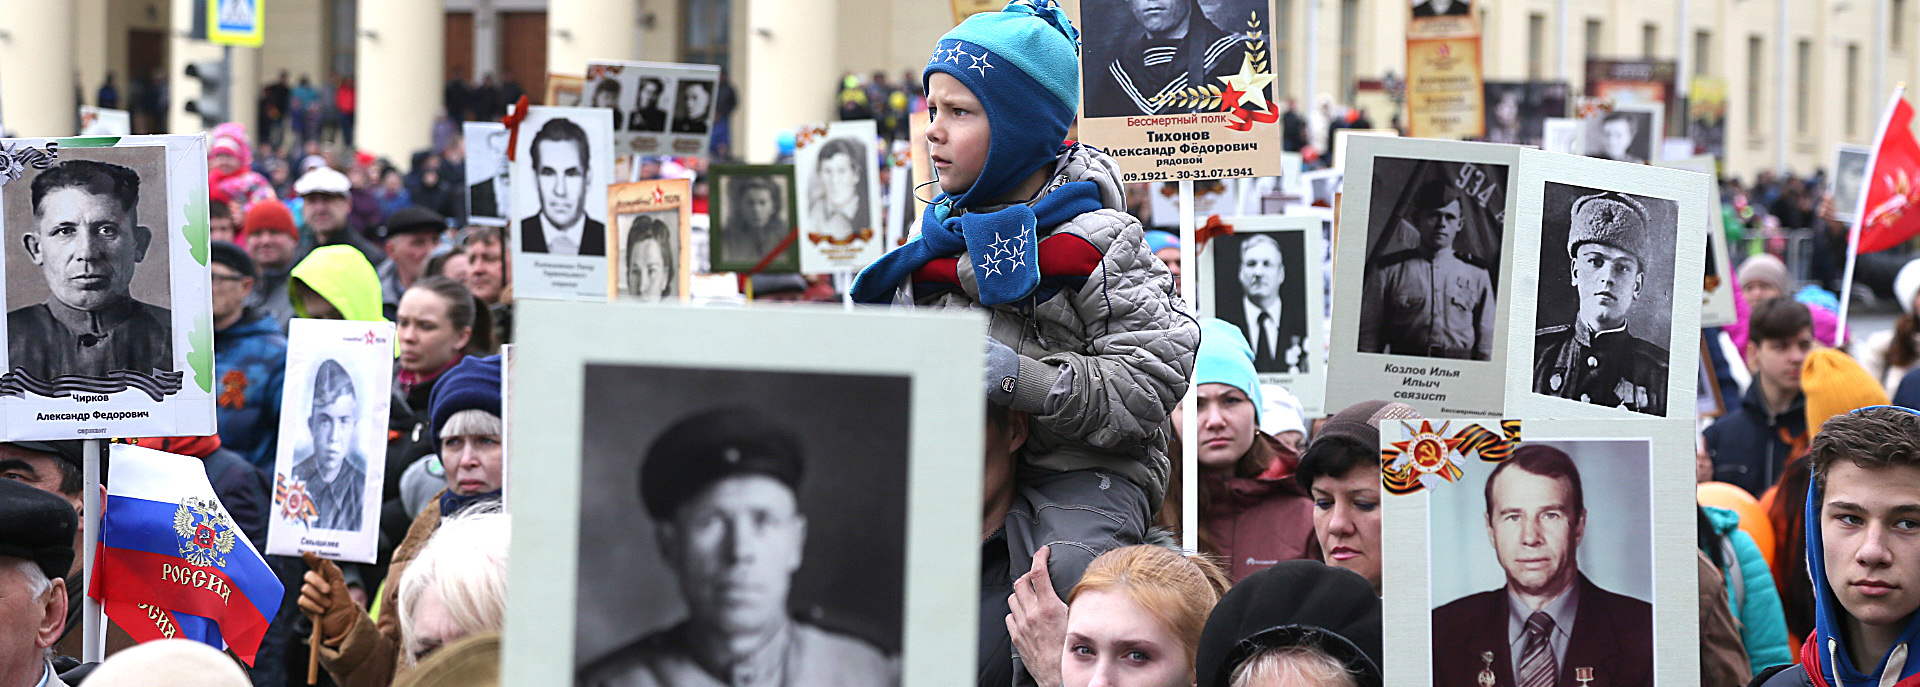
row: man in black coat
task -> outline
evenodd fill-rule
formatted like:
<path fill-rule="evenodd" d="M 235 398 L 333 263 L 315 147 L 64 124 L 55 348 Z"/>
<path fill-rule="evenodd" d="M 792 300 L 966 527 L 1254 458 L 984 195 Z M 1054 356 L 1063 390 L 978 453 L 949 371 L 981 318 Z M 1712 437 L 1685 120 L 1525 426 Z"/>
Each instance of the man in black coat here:
<path fill-rule="evenodd" d="M 1577 569 L 1576 554 L 1583 537 L 1586 514 L 1578 468 L 1566 453 L 1544 444 L 1521 447 L 1491 474 L 1485 487 L 1487 531 L 1508 583 L 1502 588 L 1462 597 L 1432 611 L 1433 684 L 1450 686 L 1515 687 L 1651 686 L 1653 682 L 1652 610 L 1650 603 L 1599 588 Z"/>
<path fill-rule="evenodd" d="M 604 224 L 586 215 L 588 195 L 593 190 L 590 147 L 586 131 L 566 117 L 547 120 L 535 135 L 529 147 L 533 169 L 533 181 L 540 203 L 539 212 L 520 221 L 522 252 L 574 256 L 606 256 Z"/>

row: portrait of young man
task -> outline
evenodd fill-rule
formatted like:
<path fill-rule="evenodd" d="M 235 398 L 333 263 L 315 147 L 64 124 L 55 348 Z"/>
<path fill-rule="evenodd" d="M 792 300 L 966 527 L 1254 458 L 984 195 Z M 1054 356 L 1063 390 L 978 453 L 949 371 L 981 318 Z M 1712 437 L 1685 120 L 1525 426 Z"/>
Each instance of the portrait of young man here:
<path fill-rule="evenodd" d="M 659 77 L 641 77 L 635 99 L 635 106 L 629 115 L 625 128 L 629 131 L 660 133 L 667 131 L 668 113 L 658 105 L 666 89 L 664 82 Z"/>
<path fill-rule="evenodd" d="M 316 517 L 312 527 L 330 530 L 358 530 L 362 522 L 362 508 L 366 487 L 366 459 L 358 449 L 356 432 L 360 422 L 360 395 L 350 374 L 340 362 L 328 358 L 315 368 L 311 384 L 311 403 L 308 416 L 309 448 L 307 455 L 296 459 L 292 467 L 293 477 L 304 483 Z"/>
<path fill-rule="evenodd" d="M 12 248 L 32 266 L 9 273 L 8 349 L 10 366 L 44 382 L 66 374 L 102 379 L 120 370 L 146 374 L 174 369 L 172 314 L 165 299 L 160 305 L 135 296 L 137 272 L 153 271 L 140 281 L 158 279 L 159 289 L 144 289 L 149 296 L 167 299 L 164 204 L 148 203 L 155 217 L 141 217 L 143 176 L 130 166 L 89 159 L 65 159 L 36 174 L 27 185 L 28 207 L 9 205 L 11 212 L 28 211 L 7 219 Z M 156 185 L 149 192 L 164 200 L 164 186 Z"/>
<path fill-rule="evenodd" d="M 1605 159 L 1640 164 L 1647 163 L 1651 155 L 1651 113 L 1641 112 L 1615 111 L 1600 117 L 1598 129 L 1588 133 L 1589 156 Z"/>
<path fill-rule="evenodd" d="M 1577 557 L 1591 525 L 1587 505 L 1608 503 L 1605 498 L 1587 499 L 1579 466 L 1565 450 L 1542 443 L 1524 445 L 1492 470 L 1483 488 L 1485 532 L 1505 581 L 1501 588 L 1475 593 L 1448 602 L 1432 610 L 1433 684 L 1532 687 L 1582 687 L 1587 684 L 1633 687 L 1653 685 L 1653 607 L 1645 601 L 1599 587 L 1580 567 Z"/>
<path fill-rule="evenodd" d="M 1463 254 L 1455 249 L 1474 204 L 1460 189 L 1441 175 L 1429 175 L 1412 185 L 1405 218 L 1389 213 L 1371 221 L 1369 258 L 1364 273 L 1358 344 L 1359 352 L 1482 361 L 1492 360 L 1497 303 L 1494 279 L 1485 265 L 1498 259 Z M 1395 234 L 1407 234 L 1408 225 L 1418 234 L 1418 245 L 1411 248 L 1397 247 Z"/>
<path fill-rule="evenodd" d="M 1565 212 L 1570 221 L 1564 254 L 1569 261 L 1568 282 L 1552 282 L 1546 275 L 1564 274 L 1557 271 L 1543 271 L 1535 348 L 1533 390 L 1537 393 L 1659 416 L 1666 415 L 1669 356 L 1662 336 L 1638 330 L 1665 316 L 1652 305 L 1641 305 L 1650 311 L 1636 316 L 1636 305 L 1657 291 L 1670 290 L 1653 272 L 1654 260 L 1672 260 L 1673 228 L 1660 229 L 1641 198 L 1612 191 L 1575 197 Z M 1578 296 L 1573 322 L 1566 323 L 1562 301 L 1551 299 L 1553 290 L 1564 294 L 1569 283 Z M 1543 249 L 1542 261 L 1559 260 L 1562 253 Z M 1557 211 L 1557 203 L 1549 203 L 1548 213 Z"/>
<path fill-rule="evenodd" d="M 1088 0 L 1082 10 L 1086 17 L 1086 35 L 1099 38 L 1088 43 L 1083 69 L 1086 87 L 1085 112 L 1086 117 L 1138 116 L 1197 112 L 1198 107 L 1175 105 L 1170 96 L 1190 88 L 1218 85 L 1217 78 L 1239 73 L 1247 55 L 1244 26 L 1217 27 L 1202 10 L 1198 0 Z M 1237 13 L 1234 19 L 1245 22 L 1245 13 Z M 1270 26 L 1263 15 L 1262 26 Z"/>
<path fill-rule="evenodd" d="M 605 256 L 605 224 L 587 214 L 590 194 L 594 193 L 591 146 L 588 135 L 580 125 L 565 117 L 556 117 L 546 121 L 534 136 L 529 147 L 532 167 L 532 178 L 539 203 L 538 211 L 520 221 L 522 252 L 569 256 Z M 597 190 L 604 196 L 605 188 Z"/>
<path fill-rule="evenodd" d="M 710 81 L 686 80 L 679 83 L 671 129 L 672 133 L 703 134 L 708 132 L 714 86 Z"/>

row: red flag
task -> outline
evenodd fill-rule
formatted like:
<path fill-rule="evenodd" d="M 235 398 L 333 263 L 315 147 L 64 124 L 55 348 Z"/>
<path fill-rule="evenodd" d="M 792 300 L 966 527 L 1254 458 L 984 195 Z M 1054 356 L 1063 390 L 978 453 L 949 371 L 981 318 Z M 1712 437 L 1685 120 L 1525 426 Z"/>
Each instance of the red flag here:
<path fill-rule="evenodd" d="M 1856 253 L 1865 254 L 1893 247 L 1920 233 L 1920 147 L 1912 128 L 1914 108 L 1902 95 L 1896 94 L 1877 139 L 1866 176 L 1862 181 L 1863 199 L 1859 219 Z"/>

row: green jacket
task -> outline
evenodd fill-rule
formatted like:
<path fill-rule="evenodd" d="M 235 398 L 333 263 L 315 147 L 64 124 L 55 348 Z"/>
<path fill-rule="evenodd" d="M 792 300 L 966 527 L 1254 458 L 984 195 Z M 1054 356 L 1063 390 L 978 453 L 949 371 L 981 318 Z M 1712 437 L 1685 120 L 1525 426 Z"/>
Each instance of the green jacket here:
<path fill-rule="evenodd" d="M 359 250 L 345 245 L 318 247 L 292 269 L 290 279 L 305 285 L 332 304 L 349 321 L 384 321 L 381 284 L 374 268 Z M 308 317 L 295 289 L 289 288 L 296 317 Z"/>

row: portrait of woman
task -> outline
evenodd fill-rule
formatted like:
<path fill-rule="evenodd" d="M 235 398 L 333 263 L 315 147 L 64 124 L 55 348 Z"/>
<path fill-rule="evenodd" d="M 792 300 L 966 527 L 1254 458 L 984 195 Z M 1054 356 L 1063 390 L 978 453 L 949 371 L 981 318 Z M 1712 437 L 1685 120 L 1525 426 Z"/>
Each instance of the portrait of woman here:
<path fill-rule="evenodd" d="M 810 197 L 809 209 L 815 233 L 837 241 L 843 241 L 853 237 L 863 229 L 871 227 L 867 168 L 870 163 L 867 146 L 855 139 L 842 137 L 830 139 L 821 144 L 809 193 Z"/>
<path fill-rule="evenodd" d="M 649 301 L 672 299 L 676 297 L 677 271 L 674 267 L 677 263 L 674 242 L 674 231 L 662 220 L 650 214 L 634 216 L 625 241 L 624 264 L 625 271 L 625 291 L 628 295 Z"/>

